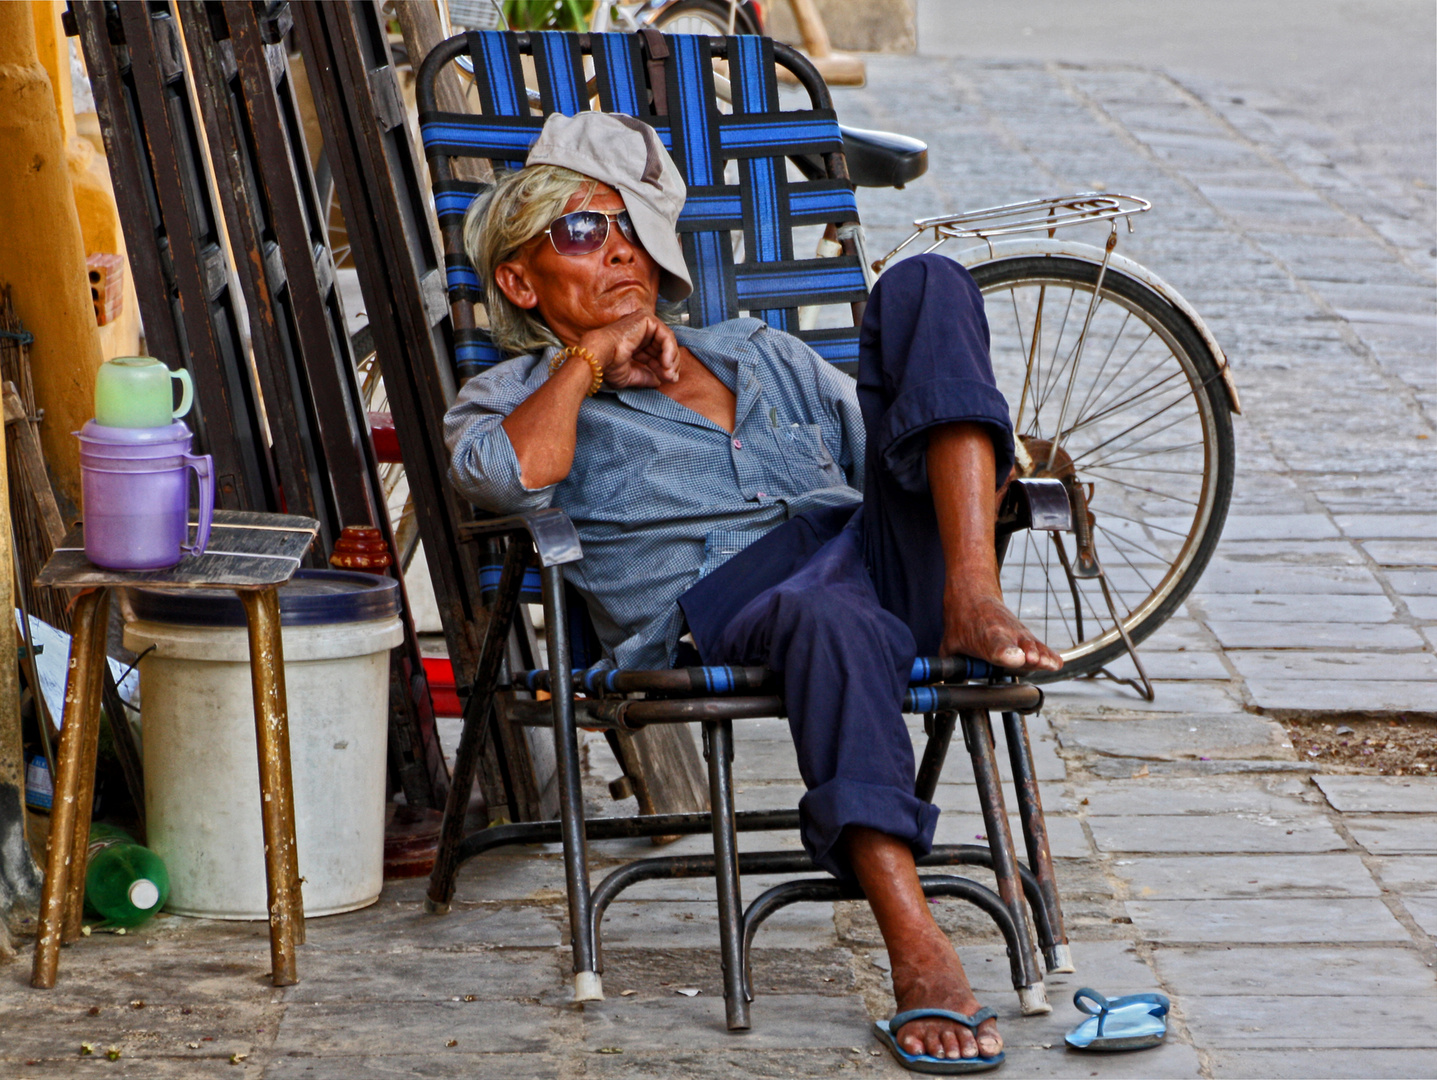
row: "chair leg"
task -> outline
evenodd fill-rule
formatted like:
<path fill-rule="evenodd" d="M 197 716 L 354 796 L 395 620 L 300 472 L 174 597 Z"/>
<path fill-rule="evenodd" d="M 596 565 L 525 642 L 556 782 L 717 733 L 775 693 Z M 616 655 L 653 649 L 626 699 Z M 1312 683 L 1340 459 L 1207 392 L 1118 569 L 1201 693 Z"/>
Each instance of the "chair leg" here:
<path fill-rule="evenodd" d="M 83 758 L 88 728 L 98 726 L 98 698 L 90 695 L 97 681 L 89 675 L 95 663 L 104 663 L 104 651 L 95 651 L 96 627 L 104 624 L 99 618 L 109 592 L 102 589 L 81 595 L 76 602 L 72 620 L 71 655 L 54 788 L 51 824 L 31 980 L 33 988 L 48 989 L 55 985 L 71 879 L 77 876 L 83 891 L 85 846 L 76 850 L 74 840 L 82 773 L 94 774 L 95 757 Z"/>
<path fill-rule="evenodd" d="M 937 787 L 955 727 L 957 713 L 950 711 L 925 714 L 925 728 L 927 740 L 921 763 L 916 776 L 915 793 L 918 798 L 926 802 L 931 802 Z"/>
<path fill-rule="evenodd" d="M 507 640 L 511 629 L 530 546 L 515 540 L 506 552 L 497 595 L 490 610 L 475 676 L 464 709 L 462 733 L 456 753 L 435 862 L 426 894 L 425 907 L 430 914 L 448 914 L 453 896 L 459 864 L 458 849 L 464 838 L 464 825 L 478 768 L 486 725 L 498 724 L 493 707 L 494 689 L 500 678 Z M 496 751 L 502 755 L 503 745 L 496 732 L 493 737 Z"/>
<path fill-rule="evenodd" d="M 1017 859 L 1008 822 L 996 760 L 991 722 L 985 709 L 963 710 L 961 718 L 965 743 L 971 756 L 1000 895 L 1011 914 L 1023 946 L 1021 959 L 1027 985 L 1018 988 L 1021 1010 L 1025 1016 L 1051 1012 L 1034 950 L 1018 869 Z"/>
<path fill-rule="evenodd" d="M 1038 783 L 1035 773 L 1029 736 L 1024 718 L 1019 713 L 1005 712 L 1002 716 L 1030 869 L 1036 879 L 1049 930 L 1050 940 L 1042 942 L 1048 971 L 1052 973 L 1072 973 L 1075 969 L 1065 928 Z"/>
<path fill-rule="evenodd" d="M 561 568 L 556 565 L 542 568 L 545 623 L 551 678 L 553 724 L 574 975 L 574 1001 L 603 1001 L 602 979 L 597 969 L 592 929 L 592 901 L 587 864 L 587 854 L 577 729 L 575 725 L 572 684 L 568 676 L 571 663 L 564 608 Z"/>
<path fill-rule="evenodd" d="M 743 911 L 737 857 L 732 769 L 733 749 L 731 720 L 706 721 L 703 725 L 705 755 L 708 760 L 721 952 L 727 1026 L 730 1031 L 748 1030 L 750 1026 L 749 999 L 745 984 Z"/>

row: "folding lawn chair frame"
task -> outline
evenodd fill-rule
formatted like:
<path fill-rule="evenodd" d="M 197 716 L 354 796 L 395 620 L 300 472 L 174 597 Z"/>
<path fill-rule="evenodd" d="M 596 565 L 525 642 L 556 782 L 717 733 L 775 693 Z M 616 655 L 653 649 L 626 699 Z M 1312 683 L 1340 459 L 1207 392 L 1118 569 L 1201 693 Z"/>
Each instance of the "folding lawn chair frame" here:
<path fill-rule="evenodd" d="M 563 844 L 576 1001 L 602 999 L 600 925 L 606 907 L 622 889 L 645 879 L 716 877 L 727 1020 L 730 1030 L 749 1028 L 749 953 L 757 927 L 777 909 L 800 900 L 859 899 L 862 894 L 829 877 L 783 882 L 741 908 L 741 875 L 801 873 L 815 868 L 804 852 L 737 852 L 737 831 L 798 829 L 798 810 L 734 812 L 732 722 L 786 715 L 778 680 L 763 667 L 711 667 L 587 673 L 580 669 L 561 569 L 582 556 L 577 532 L 561 509 L 550 509 L 471 524 L 467 534 L 486 545 L 493 592 L 477 673 L 469 691 L 438 856 L 427 895 L 430 912 L 448 912 L 461 862 L 504 845 L 559 841 Z M 691 326 L 710 325 L 746 311 L 804 339 L 825 358 L 851 372 L 857 361 L 857 328 L 868 291 L 856 207 L 828 91 L 815 69 L 796 51 L 762 37 L 474 32 L 441 43 L 424 62 L 417 82 L 421 124 L 445 249 L 459 382 L 503 359 L 473 316 L 482 293 L 461 241 L 464 213 L 482 185 L 454 179 L 453 157 L 487 157 L 498 167 L 520 167 L 548 112 L 586 110 L 596 96 L 603 110 L 629 113 L 653 125 L 685 175 L 689 195 L 678 226 L 695 285 L 687 307 Z M 995 872 L 998 891 L 956 875 L 923 876 L 926 895 L 960 897 L 987 913 L 1003 935 L 1024 1013 L 1048 1011 L 1028 918 L 1050 971 L 1072 970 L 1024 715 L 1040 708 L 1042 692 L 978 661 L 954 657 L 916 660 L 904 710 L 924 713 L 928 739 L 916 780 L 917 797 L 930 801 L 958 718 L 974 767 L 988 845 L 938 845 L 921 865 L 979 865 Z M 584 819 L 577 727 L 631 732 L 649 724 L 701 723 L 712 812 Z M 504 723 L 553 728 L 560 818 L 495 826 L 465 837 L 464 818 L 483 743 L 490 740 L 512 792 L 496 727 Z M 713 835 L 714 855 L 642 858 L 618 868 L 591 890 L 587 859 L 588 840 L 707 833 Z M 999 514 L 999 557 L 1013 530 L 1070 528 L 1069 500 L 1057 481 L 1016 481 Z M 483 115 L 441 113 L 435 109 L 434 79 L 460 55 L 471 58 Z M 543 602 L 549 668 L 519 671 L 513 636 L 521 602 Z M 1030 870 L 1017 860 L 1004 803 L 990 716 L 1002 712 Z M 854 329 L 800 330 L 799 305 L 851 304 Z M 813 259 L 794 259 L 792 227 L 821 224 L 842 253 Z M 775 60 L 794 74 L 811 99 L 808 110 L 779 112 Z M 728 62 L 732 113 L 719 112 L 713 62 Z M 734 264 L 731 234 L 742 230 L 747 261 Z M 725 161 L 738 160 L 739 185 L 724 184 Z M 792 160 L 808 179 L 790 183 L 784 158 Z M 538 83 L 537 96 L 524 85 L 526 61 Z"/>

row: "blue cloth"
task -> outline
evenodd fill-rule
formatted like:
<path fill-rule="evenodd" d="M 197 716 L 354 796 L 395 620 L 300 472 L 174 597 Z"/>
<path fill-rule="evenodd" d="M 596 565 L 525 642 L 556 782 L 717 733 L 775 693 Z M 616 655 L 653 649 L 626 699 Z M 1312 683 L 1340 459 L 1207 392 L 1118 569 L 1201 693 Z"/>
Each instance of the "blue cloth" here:
<path fill-rule="evenodd" d="M 783 674 L 789 722 L 807 792 L 800 803 L 803 843 L 817 865 L 843 878 L 851 873 L 840 837 L 847 826 L 867 826 L 907 841 L 919 856 L 930 850 L 939 811 L 914 795 L 915 762 L 901 707 L 913 659 L 940 651 L 945 566 L 925 469 L 926 431 L 937 424 L 974 420 L 991 428 L 1000 485 L 1014 460 L 1007 406 L 993 379 L 981 294 L 965 269 L 933 254 L 906 260 L 890 268 L 875 287 L 862 324 L 858 393 L 867 430 L 863 507 L 811 511 L 765 536 L 693 587 L 680 600 L 702 660 L 713 664 L 763 664 Z"/>
<path fill-rule="evenodd" d="M 676 328 L 677 339 L 736 394 L 736 429 L 732 433 L 653 389 L 601 391 L 580 406 L 574 466 L 566 479 L 545 489 L 527 490 L 501 420 L 545 381 L 552 352 L 509 360 L 470 380 L 445 418 L 445 439 L 451 455 L 450 477 L 459 492 L 482 508 L 499 514 L 559 505 L 578 528 L 585 558 L 564 568 L 565 575 L 585 599 L 605 653 L 605 663 L 631 669 L 658 669 L 672 665 L 683 624 L 676 599 L 703 575 L 788 519 L 813 508 L 857 506 L 865 456 L 863 423 L 853 382 L 797 339 L 753 319 L 738 319 L 703 329 Z"/>

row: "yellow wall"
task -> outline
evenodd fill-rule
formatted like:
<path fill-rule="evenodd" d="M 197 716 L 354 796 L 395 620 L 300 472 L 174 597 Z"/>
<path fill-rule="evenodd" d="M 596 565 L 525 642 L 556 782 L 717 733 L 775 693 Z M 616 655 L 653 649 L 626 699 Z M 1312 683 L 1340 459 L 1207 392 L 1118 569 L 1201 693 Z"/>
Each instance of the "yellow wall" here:
<path fill-rule="evenodd" d="M 76 137 L 71 100 L 68 42 L 58 27 L 59 5 L 52 0 L 29 3 L 0 2 L 0 208 L 6 225 L 0 229 L 0 280 L 9 284 L 18 315 L 36 339 L 29 349 L 38 406 L 46 411 L 41 433 L 44 454 L 61 495 L 79 506 L 78 446 L 72 434 L 92 415 L 95 371 L 103 358 L 137 352 L 138 312 L 128 272 L 123 316 L 105 328 L 96 327 L 85 263 L 87 252 L 125 253 L 106 164 L 90 142 Z"/>

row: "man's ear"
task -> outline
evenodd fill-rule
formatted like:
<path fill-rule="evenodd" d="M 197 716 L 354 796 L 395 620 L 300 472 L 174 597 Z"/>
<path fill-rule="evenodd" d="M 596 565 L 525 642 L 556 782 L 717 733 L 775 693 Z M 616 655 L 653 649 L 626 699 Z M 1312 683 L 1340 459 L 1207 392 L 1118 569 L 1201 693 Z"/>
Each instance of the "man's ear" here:
<path fill-rule="evenodd" d="M 530 270 L 524 262 L 516 259 L 498 264 L 494 270 L 494 280 L 501 292 L 517 307 L 528 310 L 538 306 L 539 298 L 530 278 Z"/>

